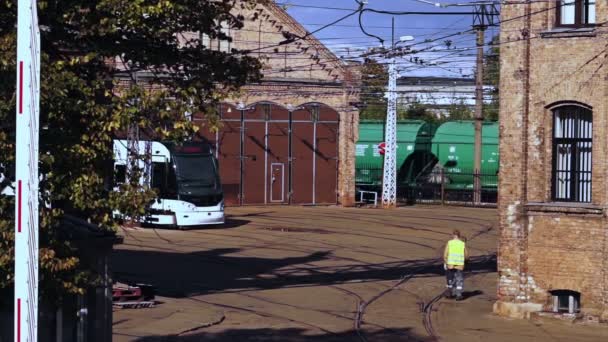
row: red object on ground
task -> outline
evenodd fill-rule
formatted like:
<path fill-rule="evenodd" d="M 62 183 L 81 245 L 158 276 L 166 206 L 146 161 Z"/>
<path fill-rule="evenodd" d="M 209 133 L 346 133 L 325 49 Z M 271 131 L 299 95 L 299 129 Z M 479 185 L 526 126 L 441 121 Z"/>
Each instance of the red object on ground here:
<path fill-rule="evenodd" d="M 113 302 L 136 301 L 145 301 L 154 300 L 155 296 L 155 290 L 151 285 L 139 284 L 135 286 L 114 284 L 113 289 Z"/>

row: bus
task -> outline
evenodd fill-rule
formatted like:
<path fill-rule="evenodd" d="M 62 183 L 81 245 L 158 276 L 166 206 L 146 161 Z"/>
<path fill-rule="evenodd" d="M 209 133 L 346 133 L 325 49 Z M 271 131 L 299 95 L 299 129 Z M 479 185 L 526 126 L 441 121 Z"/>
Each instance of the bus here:
<path fill-rule="evenodd" d="M 140 219 L 140 223 L 147 225 L 183 228 L 207 225 L 225 224 L 224 207 L 224 197 L 220 179 L 218 162 L 214 154 L 213 146 L 208 142 L 187 142 L 179 145 L 171 142 L 147 141 L 139 141 L 135 147 L 137 155 L 147 158 L 139 158 L 137 167 L 142 170 L 139 183 L 156 190 L 158 196 L 147 209 L 145 215 Z M 129 163 L 128 140 L 113 140 L 114 155 L 115 189 L 119 189 L 118 185 L 126 180 Z"/>

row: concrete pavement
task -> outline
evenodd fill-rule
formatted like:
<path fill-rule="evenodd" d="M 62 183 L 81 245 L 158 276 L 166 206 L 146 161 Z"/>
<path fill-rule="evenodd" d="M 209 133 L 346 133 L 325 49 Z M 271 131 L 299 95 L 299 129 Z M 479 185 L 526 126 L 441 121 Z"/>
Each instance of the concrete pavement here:
<path fill-rule="evenodd" d="M 113 266 L 117 280 L 149 283 L 157 286 L 162 303 L 155 309 L 121 310 L 114 313 L 114 341 L 438 341 L 601 341 L 608 336 L 607 328 L 563 323 L 506 320 L 491 315 L 496 290 L 495 255 L 497 237 L 496 210 L 454 207 L 419 206 L 389 210 L 324 207 L 249 207 L 228 209 L 229 219 L 226 226 L 185 231 L 169 230 L 124 230 L 125 244 L 118 247 L 113 257 Z M 454 302 L 439 297 L 445 286 L 440 258 L 443 246 L 454 228 L 459 228 L 468 239 L 473 257 L 469 265 L 465 285 L 468 297 L 464 302 Z"/>

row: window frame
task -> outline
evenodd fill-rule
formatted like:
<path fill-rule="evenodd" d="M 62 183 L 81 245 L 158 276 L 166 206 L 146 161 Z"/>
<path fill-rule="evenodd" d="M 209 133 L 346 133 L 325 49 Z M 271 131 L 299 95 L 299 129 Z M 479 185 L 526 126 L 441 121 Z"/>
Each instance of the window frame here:
<path fill-rule="evenodd" d="M 562 11 L 562 5 L 561 0 L 557 0 L 559 1 L 556 7 L 556 27 L 577 28 L 594 27 L 598 24 L 594 23 L 589 23 L 589 15 L 588 6 L 590 5 L 590 1 L 595 5 L 597 4 L 597 0 L 571 0 L 574 1 L 574 17 L 575 21 L 574 24 L 563 24 L 561 15 Z"/>
<path fill-rule="evenodd" d="M 549 292 L 552 298 L 552 311 L 557 314 L 576 314 L 580 313 L 581 305 L 581 294 L 578 292 L 570 290 L 554 290 Z M 560 302 L 564 300 L 568 302 L 567 308 L 562 306 Z"/>
<path fill-rule="evenodd" d="M 591 203 L 593 199 L 592 193 L 593 187 L 593 113 L 592 109 L 585 106 L 569 103 L 551 109 L 553 120 L 552 139 L 551 143 L 552 149 L 551 171 L 552 175 L 551 180 L 551 199 L 556 202 L 577 203 Z M 559 170 L 562 172 L 570 171 L 569 197 L 566 198 L 562 197 L 558 198 L 558 186 L 556 185 L 558 174 L 558 157 L 557 153 L 559 145 L 568 145 L 571 151 L 570 155 L 569 170 Z M 577 118 L 573 122 L 572 130 L 577 136 L 580 132 L 580 123 L 588 120 L 591 125 L 589 133 L 590 138 L 572 137 L 557 137 L 557 118 L 561 111 L 567 110 Z M 581 170 L 580 163 L 581 156 L 583 152 L 579 152 L 580 147 L 577 145 L 581 143 L 590 143 L 589 170 Z M 579 200 L 579 196 L 582 188 L 583 180 L 580 175 L 587 173 L 589 178 L 588 200 Z"/>
<path fill-rule="evenodd" d="M 225 34 L 229 39 L 224 40 L 217 37 L 212 39 L 208 34 L 200 32 L 200 38 L 201 44 L 210 50 L 219 52 L 230 53 L 232 50 L 233 37 L 232 36 L 233 31 L 230 25 L 225 21 L 221 21 L 219 24 L 221 33 Z"/>

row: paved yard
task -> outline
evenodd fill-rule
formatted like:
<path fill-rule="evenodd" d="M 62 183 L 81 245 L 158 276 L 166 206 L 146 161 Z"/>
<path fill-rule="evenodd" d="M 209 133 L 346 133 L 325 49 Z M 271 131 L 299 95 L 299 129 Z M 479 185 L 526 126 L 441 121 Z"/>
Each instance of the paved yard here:
<path fill-rule="evenodd" d="M 496 289 L 495 254 L 497 237 L 496 210 L 452 207 L 418 206 L 387 211 L 370 209 L 323 207 L 252 207 L 228 209 L 229 220 L 226 227 L 185 231 L 149 229 L 122 231 L 126 241 L 114 253 L 113 266 L 117 280 L 148 283 L 158 287 L 160 304 L 156 308 L 114 311 L 114 341 L 454 341 L 608 341 L 608 328 L 546 321 L 539 322 L 502 319 L 491 314 Z M 445 287 L 440 256 L 453 228 L 459 228 L 468 239 L 473 256 L 465 283 L 467 300 L 457 303 L 439 297 Z"/>

